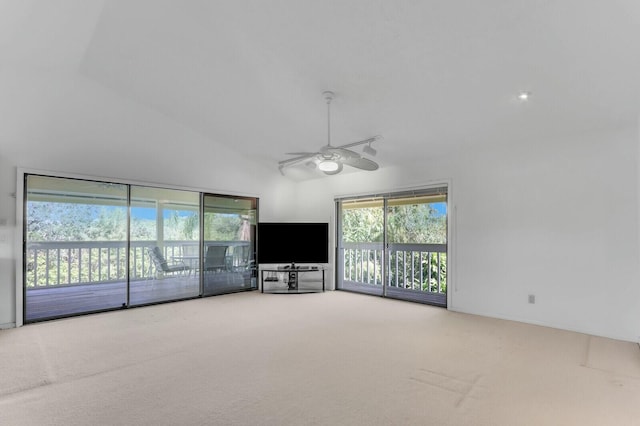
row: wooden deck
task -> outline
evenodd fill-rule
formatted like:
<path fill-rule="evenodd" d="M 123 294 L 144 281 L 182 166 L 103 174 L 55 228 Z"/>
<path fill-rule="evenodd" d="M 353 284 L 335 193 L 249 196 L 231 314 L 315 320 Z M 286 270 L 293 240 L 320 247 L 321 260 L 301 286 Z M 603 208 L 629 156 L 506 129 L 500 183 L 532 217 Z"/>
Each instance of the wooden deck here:
<path fill-rule="evenodd" d="M 79 314 L 127 307 L 127 285 L 125 281 L 103 283 L 83 284 L 69 286 L 34 289 L 27 290 L 25 300 L 25 322 L 30 322 Z M 198 275 L 170 277 L 161 279 L 151 279 L 131 281 L 129 306 L 135 306 L 170 301 L 176 301 L 200 296 L 200 287 Z M 254 279 L 254 287 L 251 286 L 251 279 L 244 273 L 222 273 L 205 275 L 203 296 L 222 294 L 238 291 L 257 289 Z"/>

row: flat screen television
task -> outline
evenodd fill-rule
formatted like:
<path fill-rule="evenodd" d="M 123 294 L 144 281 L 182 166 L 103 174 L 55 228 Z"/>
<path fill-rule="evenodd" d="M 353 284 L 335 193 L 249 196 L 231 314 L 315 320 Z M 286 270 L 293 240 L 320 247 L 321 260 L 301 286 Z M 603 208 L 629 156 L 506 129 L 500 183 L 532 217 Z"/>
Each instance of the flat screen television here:
<path fill-rule="evenodd" d="M 258 264 L 328 263 L 329 251 L 329 231 L 328 223 L 272 222 L 258 222 L 257 247 Z"/>

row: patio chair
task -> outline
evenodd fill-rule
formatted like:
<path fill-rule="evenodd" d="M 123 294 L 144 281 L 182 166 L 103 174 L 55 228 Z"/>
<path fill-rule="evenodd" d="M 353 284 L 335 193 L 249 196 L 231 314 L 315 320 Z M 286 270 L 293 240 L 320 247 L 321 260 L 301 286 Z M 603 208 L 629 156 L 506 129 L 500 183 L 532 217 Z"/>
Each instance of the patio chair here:
<path fill-rule="evenodd" d="M 230 258 L 227 256 L 228 246 L 208 246 L 207 249 L 205 259 L 205 264 L 204 271 L 221 271 L 228 270 L 230 265 Z"/>
<path fill-rule="evenodd" d="M 234 254 L 233 267 L 236 272 L 244 271 L 252 269 L 254 265 L 254 261 L 251 257 L 251 250 L 252 248 L 248 245 L 234 247 Z"/>
<path fill-rule="evenodd" d="M 191 269 L 182 262 L 178 262 L 168 263 L 159 247 L 155 246 L 155 247 L 147 249 L 150 258 L 152 262 L 156 269 L 156 273 L 161 273 L 164 275 L 170 275 L 178 273 L 185 273 Z"/>

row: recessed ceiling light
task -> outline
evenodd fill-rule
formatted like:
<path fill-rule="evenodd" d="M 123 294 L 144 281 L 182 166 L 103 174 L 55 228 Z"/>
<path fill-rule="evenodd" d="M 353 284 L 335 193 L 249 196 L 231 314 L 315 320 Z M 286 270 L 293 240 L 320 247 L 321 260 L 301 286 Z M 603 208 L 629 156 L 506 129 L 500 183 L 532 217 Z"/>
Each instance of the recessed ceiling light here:
<path fill-rule="evenodd" d="M 519 101 L 528 101 L 530 97 L 530 92 L 524 91 L 523 91 L 519 93 L 517 97 Z"/>

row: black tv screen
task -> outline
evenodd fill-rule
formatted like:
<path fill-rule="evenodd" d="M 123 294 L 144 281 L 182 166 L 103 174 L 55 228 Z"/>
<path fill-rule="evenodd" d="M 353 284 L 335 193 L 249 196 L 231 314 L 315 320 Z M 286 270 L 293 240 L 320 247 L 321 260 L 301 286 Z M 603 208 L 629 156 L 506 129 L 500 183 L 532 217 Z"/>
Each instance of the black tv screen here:
<path fill-rule="evenodd" d="M 328 263 L 329 239 L 328 223 L 312 223 L 284 222 L 279 223 L 261 222 L 258 226 L 257 244 L 258 248 L 258 262 L 262 264 L 277 263 Z"/>

